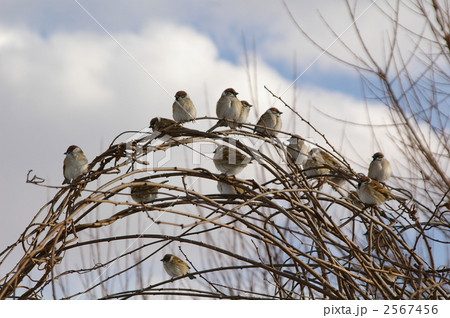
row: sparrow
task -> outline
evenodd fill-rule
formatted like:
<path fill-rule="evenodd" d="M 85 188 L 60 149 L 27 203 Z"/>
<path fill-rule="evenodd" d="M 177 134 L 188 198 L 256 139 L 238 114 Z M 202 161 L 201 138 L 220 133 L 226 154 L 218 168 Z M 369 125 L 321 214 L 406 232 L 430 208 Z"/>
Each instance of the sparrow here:
<path fill-rule="evenodd" d="M 308 158 L 309 148 L 307 144 L 301 139 L 295 136 L 293 136 L 288 140 L 289 144 L 287 146 L 288 160 L 294 164 L 299 165 L 304 165 L 306 162 Z"/>
<path fill-rule="evenodd" d="M 85 155 L 81 149 L 75 145 L 70 145 L 65 153 L 66 156 L 63 165 L 63 172 L 64 178 L 63 184 L 67 184 L 81 175 L 85 174 L 88 170 L 88 161 Z"/>
<path fill-rule="evenodd" d="M 221 172 L 230 175 L 235 175 L 244 169 L 250 161 L 250 158 L 246 156 L 236 149 L 224 145 L 218 146 L 214 152 L 213 161 L 217 169 Z"/>
<path fill-rule="evenodd" d="M 241 125 L 238 126 L 241 127 L 243 122 L 244 123 L 246 123 L 249 115 L 250 109 L 253 105 L 250 104 L 246 101 L 245 100 L 241 101 L 241 103 L 242 106 L 240 114 L 238 119 L 238 123 L 241 123 Z"/>
<path fill-rule="evenodd" d="M 150 123 L 149 127 L 152 128 L 153 131 L 163 131 L 169 128 L 171 128 L 180 127 L 180 126 L 176 121 L 166 118 L 158 117 L 154 117 L 150 122 Z"/>
<path fill-rule="evenodd" d="M 358 196 L 358 195 L 356 191 L 350 191 L 348 195 L 347 194 L 347 199 L 356 207 L 360 209 L 363 209 L 365 206 L 361 201 Z"/>
<path fill-rule="evenodd" d="M 273 107 L 267 110 L 259 119 L 254 129 L 254 133 L 264 136 L 275 137 L 279 132 L 272 130 L 280 130 L 282 126 L 282 121 L 280 116 L 282 113 L 277 108 Z"/>
<path fill-rule="evenodd" d="M 189 274 L 190 267 L 182 260 L 176 256 L 171 254 L 166 254 L 161 260 L 163 263 L 164 268 L 167 273 L 172 277 L 176 277 L 185 275 Z M 187 276 L 191 279 L 195 279 L 196 277 L 192 275 Z"/>
<path fill-rule="evenodd" d="M 394 200 L 405 201 L 405 199 L 401 197 L 394 195 L 386 188 L 379 182 L 370 178 L 364 176 L 359 178 L 357 189 L 357 193 L 359 197 L 362 202 L 368 205 L 373 205 L 378 206 L 389 200 Z"/>
<path fill-rule="evenodd" d="M 309 156 L 303 167 L 305 175 L 311 177 L 315 177 L 325 175 L 333 175 L 331 176 L 327 176 L 328 180 L 336 184 L 340 185 L 346 180 L 342 177 L 336 175 L 348 174 L 349 172 L 333 157 L 328 153 L 318 148 L 314 148 L 310 150 Z"/>
<path fill-rule="evenodd" d="M 173 119 L 177 122 L 186 122 L 195 120 L 197 112 L 195 107 L 193 103 L 188 94 L 184 91 L 178 91 L 175 95 L 175 100 L 172 106 L 173 115 Z"/>
<path fill-rule="evenodd" d="M 239 187 L 238 187 L 226 182 L 218 181 L 217 186 L 218 191 L 222 194 L 225 195 L 235 195 L 242 194 L 246 191 L 245 190 Z"/>
<path fill-rule="evenodd" d="M 376 152 L 372 157 L 373 159 L 369 166 L 368 173 L 368 177 L 375 180 L 382 182 L 384 182 L 388 179 L 389 179 L 392 173 L 390 162 L 385 158 L 384 157 L 383 153 L 379 152 Z"/>
<path fill-rule="evenodd" d="M 236 97 L 238 94 L 233 88 L 229 88 L 224 90 L 216 105 L 216 116 L 221 119 L 213 126 L 206 132 L 210 132 L 220 126 L 230 126 L 230 128 L 236 128 L 236 124 L 241 114 L 242 108 L 242 104 L 240 100 Z M 228 120 L 229 122 L 225 121 Z"/>
<path fill-rule="evenodd" d="M 329 170 L 329 169 L 325 168 L 324 165 L 324 161 L 322 157 L 320 155 L 320 149 L 316 148 L 312 148 L 309 153 L 306 161 L 303 166 L 304 172 L 304 174 L 308 177 L 316 177 L 328 174 Z"/>
<path fill-rule="evenodd" d="M 143 184 L 143 185 L 132 186 L 131 189 L 130 193 L 131 197 L 135 202 L 143 204 L 148 203 L 156 199 L 160 186 Z M 162 184 L 166 183 L 169 181 L 164 181 L 160 183 Z M 135 180 L 135 182 L 140 182 L 137 180 Z"/>

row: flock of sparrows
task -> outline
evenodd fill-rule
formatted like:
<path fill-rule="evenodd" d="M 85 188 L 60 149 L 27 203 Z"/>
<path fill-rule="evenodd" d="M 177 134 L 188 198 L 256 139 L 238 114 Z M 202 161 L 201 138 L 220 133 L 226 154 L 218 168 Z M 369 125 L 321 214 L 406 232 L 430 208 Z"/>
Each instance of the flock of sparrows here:
<path fill-rule="evenodd" d="M 309 149 L 302 138 L 292 137 L 287 148 L 288 157 L 295 164 L 302 167 L 305 175 L 309 177 L 326 176 L 327 180 L 334 184 L 341 185 L 345 180 L 345 176 L 349 171 L 327 152 L 318 148 Z M 391 165 L 382 153 L 378 152 L 373 155 L 373 161 L 369 164 L 368 177 L 360 175 L 357 190 L 350 194 L 367 205 L 379 205 L 390 199 L 403 200 L 401 198 L 392 194 L 383 184 L 391 175 Z M 227 126 L 233 129 L 241 127 L 247 120 L 252 105 L 237 98 L 238 94 L 232 87 L 224 90 L 216 105 L 216 114 L 219 119 L 217 123 L 206 132 L 210 132 L 221 126 Z M 182 123 L 195 120 L 197 115 L 196 108 L 186 91 L 178 91 L 175 95 L 175 100 L 172 106 L 173 120 L 159 117 L 152 118 L 149 126 L 155 131 L 162 131 L 172 127 L 179 127 Z M 214 165 L 220 172 L 229 175 L 235 175 L 243 170 L 252 159 L 234 148 L 222 145 L 216 148 L 213 158 Z M 69 183 L 80 176 L 88 172 L 88 161 L 82 150 L 78 146 L 72 145 L 66 150 L 63 168 L 64 180 L 63 184 Z M 276 107 L 271 107 L 260 117 L 254 129 L 255 134 L 268 137 L 276 137 L 282 126 L 281 113 Z M 148 203 L 155 199 L 160 187 L 153 185 L 148 185 L 144 183 L 131 187 L 130 197 L 138 203 L 143 204 Z M 162 260 L 166 272 L 172 277 L 187 275 L 190 267 L 183 261 L 174 255 L 166 254 Z M 224 182 L 218 181 L 218 190 L 223 194 L 237 194 L 242 193 L 242 189 Z"/>
<path fill-rule="evenodd" d="M 216 114 L 218 118 L 220 118 L 216 125 L 210 128 L 207 132 L 211 132 L 216 128 L 222 126 L 228 126 L 231 128 L 239 127 L 247 121 L 252 105 L 246 101 L 242 101 L 237 98 L 238 93 L 232 87 L 224 90 L 216 105 Z M 282 121 L 280 116 L 282 113 L 277 108 L 273 107 L 267 110 L 259 119 L 255 127 L 254 132 L 262 135 L 271 136 L 275 136 L 278 134 L 277 130 L 280 130 L 282 126 Z M 175 120 L 175 111 L 182 111 L 182 110 L 173 106 L 173 116 Z M 186 107 L 184 110 L 187 112 L 189 111 Z M 187 93 L 185 98 L 188 98 Z"/>
<path fill-rule="evenodd" d="M 332 156 L 324 150 L 317 148 L 309 149 L 305 142 L 301 139 L 295 136 L 290 138 L 287 151 L 293 163 L 297 165 L 301 165 L 306 176 L 311 177 L 326 176 L 327 180 L 333 184 L 342 185 L 350 172 Z M 392 194 L 390 190 L 383 185 L 392 175 L 392 170 L 390 162 L 384 156 L 382 152 L 377 152 L 372 157 L 373 159 L 370 164 L 368 170 L 368 176 L 358 175 L 358 183 L 357 190 L 350 192 L 349 197 L 354 204 L 361 209 L 365 206 L 361 202 L 367 205 L 373 205 L 377 206 L 382 204 L 386 201 L 393 199 L 403 201 L 406 199 Z"/>
<path fill-rule="evenodd" d="M 216 124 L 206 131 L 211 132 L 218 127 L 227 126 L 233 129 L 239 128 L 247 121 L 252 105 L 246 101 L 237 99 L 238 93 L 232 88 L 228 88 L 224 90 L 216 104 L 216 114 L 219 119 Z M 166 131 L 171 128 L 179 128 L 182 123 L 195 120 L 197 112 L 193 102 L 185 91 L 178 91 L 175 95 L 175 100 L 172 107 L 173 120 L 167 118 L 155 117 L 150 122 L 150 127 L 155 131 Z M 221 144 L 214 152 L 213 161 L 217 169 L 222 173 L 229 175 L 235 175 L 244 169 L 252 159 L 246 156 L 236 149 Z M 271 137 L 275 137 L 282 128 L 281 112 L 276 107 L 271 107 L 260 117 L 255 126 L 254 133 L 262 136 Z M 218 181 L 217 188 L 221 194 L 237 194 L 242 193 L 242 189 L 233 186 L 224 182 Z"/>

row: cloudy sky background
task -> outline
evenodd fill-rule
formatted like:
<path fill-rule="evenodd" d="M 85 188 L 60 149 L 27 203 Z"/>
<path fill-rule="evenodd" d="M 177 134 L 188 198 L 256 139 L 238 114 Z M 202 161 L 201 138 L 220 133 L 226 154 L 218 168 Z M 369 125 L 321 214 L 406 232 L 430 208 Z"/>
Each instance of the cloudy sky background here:
<path fill-rule="evenodd" d="M 401 174 L 396 168 L 395 147 L 390 144 L 386 127 L 377 129 L 379 143 L 372 138 L 370 129 L 360 126 L 349 126 L 334 121 L 321 113 L 363 124 L 370 118 L 372 123 L 384 124 L 389 122 L 385 107 L 376 103 L 366 103 L 363 99 L 358 73 L 323 55 L 305 39 L 292 21 L 282 1 L 131 1 L 79 0 L 61 1 L 3 0 L 0 4 L 0 79 L 1 117 L 3 158 L 0 172 L 3 220 L 0 224 L 0 250 L 14 242 L 35 213 L 57 192 L 25 183 L 28 170 L 45 179 L 48 185 L 60 185 L 63 179 L 62 170 L 63 154 L 70 144 L 80 145 L 90 160 L 103 151 L 115 136 L 126 130 L 138 130 L 147 126 L 150 119 L 156 116 L 170 117 L 174 93 L 179 90 L 187 90 L 196 105 L 198 116 L 215 116 L 215 104 L 224 88 L 232 87 L 239 91 L 239 98 L 249 100 L 255 107 L 248 121 L 255 123 L 259 115 L 276 101 L 264 90 L 264 85 L 279 94 L 323 133 L 345 155 L 356 170 L 364 173 L 374 151 L 389 152 L 395 175 Z M 321 15 L 343 39 L 354 44 L 354 50 L 359 51 L 354 34 L 349 28 L 351 20 L 343 3 L 333 0 L 315 2 L 286 0 L 287 4 L 296 20 L 321 44 L 340 54 L 345 53 L 321 21 Z M 383 59 L 382 41 L 390 32 L 390 24 L 371 1 L 357 1 L 358 24 L 376 58 Z M 283 113 L 285 129 L 322 142 L 304 123 L 293 121 L 288 109 L 275 102 Z M 406 14 L 401 17 L 405 23 L 415 27 L 413 14 Z M 191 127 L 206 129 L 214 123 L 203 120 Z M 402 39 L 406 51 L 413 46 L 410 39 Z M 248 52 L 250 67 L 246 65 L 244 42 Z M 293 80 L 301 74 L 300 78 L 293 85 Z"/>

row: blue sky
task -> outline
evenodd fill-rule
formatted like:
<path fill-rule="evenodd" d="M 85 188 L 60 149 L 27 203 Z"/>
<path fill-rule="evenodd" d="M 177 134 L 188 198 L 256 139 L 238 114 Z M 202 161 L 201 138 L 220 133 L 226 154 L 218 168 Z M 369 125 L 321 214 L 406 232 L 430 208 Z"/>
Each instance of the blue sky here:
<path fill-rule="evenodd" d="M 100 33 L 104 32 L 78 4 L 83 6 L 93 16 L 111 33 L 122 32 L 138 33 L 153 19 L 168 21 L 190 27 L 212 40 L 219 50 L 219 57 L 236 64 L 242 63 L 244 49 L 243 42 L 245 41 L 250 54 L 256 49 L 257 54 L 267 63 L 287 79 L 293 78 L 294 73 L 299 74 L 309 67 L 298 84 L 310 83 L 332 90 L 337 90 L 357 97 L 361 96 L 359 78 L 352 74 L 346 75 L 329 68 L 325 70 L 320 68 L 321 61 L 312 64 L 314 54 L 319 55 L 320 51 L 304 54 L 305 46 L 311 51 L 313 50 L 301 35 L 291 21 L 287 10 L 281 1 L 266 1 L 263 6 L 261 1 L 249 1 L 244 4 L 234 1 L 225 2 L 215 1 L 151 1 L 147 2 L 135 1 L 128 2 L 118 1 L 83 1 L 77 1 L 4 1 L 0 15 L 3 24 L 10 26 L 25 27 L 35 31 L 45 39 L 58 32 L 87 32 Z M 320 24 L 318 12 L 321 8 L 311 7 L 306 2 L 286 1 L 300 23 L 306 17 L 312 16 Z M 272 38 L 277 48 L 272 50 L 282 53 L 266 52 L 265 48 L 271 46 Z M 321 4 L 323 8 L 333 7 L 333 2 L 325 2 Z M 293 70 L 293 63 L 297 63 L 297 71 Z M 228 14 L 236 15 L 236 17 L 223 17 Z M 326 60 L 327 56 L 322 56 L 320 60 Z M 305 13 L 304 8 L 310 8 Z M 346 81 L 341 81 L 343 75 Z"/>

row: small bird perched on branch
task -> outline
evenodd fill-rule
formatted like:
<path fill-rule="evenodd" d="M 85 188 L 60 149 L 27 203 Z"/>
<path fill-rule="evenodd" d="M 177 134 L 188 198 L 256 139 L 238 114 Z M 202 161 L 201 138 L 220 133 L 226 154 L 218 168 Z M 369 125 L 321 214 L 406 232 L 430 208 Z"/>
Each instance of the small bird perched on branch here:
<path fill-rule="evenodd" d="M 306 176 L 313 177 L 328 175 L 330 175 L 325 177 L 330 181 L 341 186 L 345 180 L 344 176 L 349 174 L 348 170 L 343 167 L 337 160 L 328 153 L 324 151 L 319 148 L 314 148 L 310 150 L 310 155 L 304 165 L 304 172 Z"/>
<path fill-rule="evenodd" d="M 172 106 L 173 119 L 177 122 L 181 123 L 195 120 L 197 112 L 195 107 L 193 103 L 188 94 L 184 91 L 178 91 L 175 95 L 175 100 Z"/>
<path fill-rule="evenodd" d="M 324 165 L 325 160 L 322 158 L 321 154 L 320 149 L 316 148 L 314 148 L 310 150 L 309 155 L 306 161 L 303 166 L 304 170 L 304 174 L 308 177 L 317 177 L 328 174 L 329 170 Z"/>
<path fill-rule="evenodd" d="M 407 199 L 392 194 L 392 193 L 379 182 L 363 175 L 358 182 L 357 193 L 360 200 L 364 203 L 368 205 L 373 205 L 378 206 L 389 200 L 395 200 L 404 201 Z"/>
<path fill-rule="evenodd" d="M 372 157 L 373 159 L 369 166 L 368 173 L 368 177 L 375 180 L 382 182 L 384 182 L 389 179 L 392 173 L 390 162 L 385 158 L 383 153 L 379 152 L 376 152 Z"/>
<path fill-rule="evenodd" d="M 245 190 L 244 189 L 229 183 L 221 181 L 218 181 L 217 186 L 218 191 L 222 194 L 225 195 L 231 195 L 244 194 L 245 192 Z"/>
<path fill-rule="evenodd" d="M 243 122 L 244 123 L 246 123 L 249 115 L 250 109 L 253 105 L 244 100 L 242 100 L 241 103 L 242 106 L 240 114 L 238 120 L 239 125 L 237 126 L 242 127 Z"/>
<path fill-rule="evenodd" d="M 347 200 L 351 202 L 354 206 L 360 209 L 363 209 L 365 206 L 361 201 L 358 196 L 357 191 L 350 191 L 347 196 Z"/>
<path fill-rule="evenodd" d="M 288 160 L 294 164 L 299 165 L 304 165 L 306 162 L 308 158 L 309 148 L 307 144 L 303 140 L 298 137 L 294 136 L 292 136 L 288 141 L 289 143 L 286 148 L 287 150 L 288 156 Z"/>
<path fill-rule="evenodd" d="M 176 121 L 166 118 L 158 117 L 154 117 L 150 122 L 150 123 L 149 127 L 153 129 L 153 131 L 157 131 L 161 132 L 169 128 L 180 128 L 181 126 Z"/>
<path fill-rule="evenodd" d="M 131 197 L 135 202 L 143 204 L 148 203 L 156 199 L 158 192 L 161 187 L 156 185 L 144 184 L 140 185 L 132 186 L 130 192 Z M 164 184 L 168 182 L 166 179 L 159 184 Z M 140 181 L 135 180 L 135 182 L 139 182 Z"/>
<path fill-rule="evenodd" d="M 235 175 L 244 169 L 250 161 L 251 159 L 243 154 L 235 148 L 231 148 L 224 145 L 220 145 L 214 152 L 213 161 L 217 169 L 221 172 L 230 175 Z"/>
<path fill-rule="evenodd" d="M 87 158 L 83 152 L 79 147 L 75 145 L 70 145 L 65 153 L 66 156 L 63 165 L 63 172 L 64 178 L 63 184 L 67 184 L 81 175 L 87 173 L 88 169 L 88 162 Z"/>
<path fill-rule="evenodd" d="M 277 108 L 273 107 L 267 110 L 259 119 L 254 129 L 254 133 L 258 134 L 263 136 L 274 137 L 278 135 L 278 131 L 273 130 L 280 130 L 282 127 L 281 113 Z"/>
<path fill-rule="evenodd" d="M 190 267 L 182 260 L 176 256 L 171 254 L 166 254 L 161 261 L 163 262 L 163 266 L 166 272 L 172 277 L 176 277 L 185 275 L 189 274 L 190 270 Z M 191 279 L 195 279 L 196 277 L 192 275 L 187 276 Z"/>
<path fill-rule="evenodd" d="M 236 96 L 239 94 L 233 88 L 229 88 L 224 90 L 216 105 L 216 114 L 219 120 L 214 126 L 207 130 L 207 132 L 211 132 L 218 127 L 223 126 L 230 126 L 230 128 L 236 128 L 237 122 L 238 121 L 242 111 L 242 104 L 240 100 Z"/>

